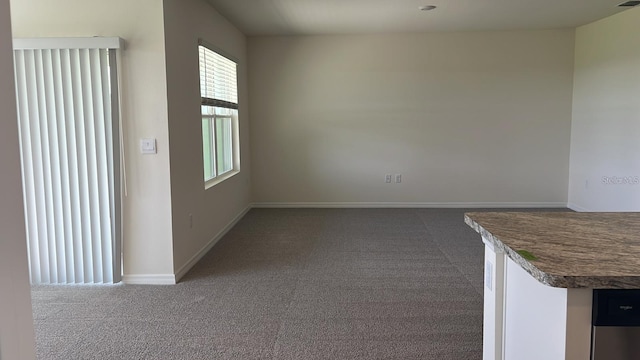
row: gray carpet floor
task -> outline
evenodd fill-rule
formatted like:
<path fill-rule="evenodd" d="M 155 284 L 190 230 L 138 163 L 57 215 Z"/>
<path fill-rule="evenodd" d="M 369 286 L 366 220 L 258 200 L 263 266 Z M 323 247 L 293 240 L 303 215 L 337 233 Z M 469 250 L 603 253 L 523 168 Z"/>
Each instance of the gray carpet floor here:
<path fill-rule="evenodd" d="M 35 286 L 32 292 L 38 359 L 440 359 L 482 359 L 482 325 L 483 247 L 480 237 L 462 222 L 465 209 L 252 209 L 176 286 Z"/>

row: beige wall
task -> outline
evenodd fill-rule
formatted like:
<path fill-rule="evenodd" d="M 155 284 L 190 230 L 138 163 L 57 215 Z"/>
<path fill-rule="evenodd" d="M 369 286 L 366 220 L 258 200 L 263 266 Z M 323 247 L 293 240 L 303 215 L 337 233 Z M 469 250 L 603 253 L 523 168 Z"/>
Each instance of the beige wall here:
<path fill-rule="evenodd" d="M 249 39 L 249 90 L 250 94 L 253 198 L 257 203 L 324 202 L 374 202 L 539 205 L 564 205 L 567 201 L 574 37 L 574 30 L 307 37 L 258 37 Z M 384 174 L 403 174 L 402 184 L 384 184 Z"/>
<path fill-rule="evenodd" d="M 26 236 L 25 232 L 18 134 L 13 67 L 9 5 L 9 0 L 0 0 L 0 110 L 0 169 L 0 220 L 0 359 L 35 359 L 35 347 L 27 262 Z"/>
<path fill-rule="evenodd" d="M 127 45 L 122 57 L 121 106 L 125 139 L 126 179 L 128 194 L 123 200 L 123 242 L 125 279 L 133 281 L 139 276 L 160 275 L 163 281 L 169 281 L 173 276 L 172 236 L 168 131 L 162 2 L 155 0 L 106 0 L 14 0 L 12 6 L 14 37 L 118 36 L 125 39 Z M 139 138 L 157 138 L 158 153 L 154 155 L 141 155 L 139 149 Z"/>
<path fill-rule="evenodd" d="M 174 264 L 179 277 L 213 242 L 221 231 L 246 209 L 250 202 L 249 122 L 246 61 L 246 37 L 203 0 L 165 0 L 164 4 L 170 145 L 171 149 L 171 186 L 173 213 Z M 198 42 L 200 38 L 238 61 L 240 138 L 241 148 L 241 173 L 205 191 L 203 177 L 202 140 L 198 56 Z M 189 214 L 193 215 L 193 227 L 190 227 Z"/>
<path fill-rule="evenodd" d="M 595 211 L 640 211 L 640 184 L 625 184 L 615 185 L 603 183 L 602 177 L 640 177 L 640 36 L 640 9 L 633 9 L 576 29 L 575 72 L 571 147 L 571 164 L 569 201 L 575 209 Z"/>

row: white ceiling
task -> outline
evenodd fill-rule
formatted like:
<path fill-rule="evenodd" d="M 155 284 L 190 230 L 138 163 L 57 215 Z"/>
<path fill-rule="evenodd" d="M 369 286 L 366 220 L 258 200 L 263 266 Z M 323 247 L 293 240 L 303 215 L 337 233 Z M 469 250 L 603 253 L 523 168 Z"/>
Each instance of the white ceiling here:
<path fill-rule="evenodd" d="M 249 36 L 266 35 L 356 34 L 369 33 L 502 30 L 512 29 L 541 29 L 575 27 L 589 23 L 627 9 L 616 6 L 627 0 L 356 0 L 208 0 L 218 11 Z M 421 11 L 417 9 L 423 5 L 436 5 L 437 9 L 430 11 Z"/>

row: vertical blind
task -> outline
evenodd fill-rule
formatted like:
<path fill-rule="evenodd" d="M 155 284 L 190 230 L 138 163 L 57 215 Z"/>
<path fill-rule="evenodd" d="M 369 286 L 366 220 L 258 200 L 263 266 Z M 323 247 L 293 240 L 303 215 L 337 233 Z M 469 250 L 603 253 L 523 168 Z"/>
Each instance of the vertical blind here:
<path fill-rule="evenodd" d="M 118 124 L 116 66 L 114 51 L 107 48 L 20 48 L 14 43 L 16 85 L 28 246 L 31 281 L 35 284 L 110 283 L 120 282 L 119 223 L 119 197 Z"/>

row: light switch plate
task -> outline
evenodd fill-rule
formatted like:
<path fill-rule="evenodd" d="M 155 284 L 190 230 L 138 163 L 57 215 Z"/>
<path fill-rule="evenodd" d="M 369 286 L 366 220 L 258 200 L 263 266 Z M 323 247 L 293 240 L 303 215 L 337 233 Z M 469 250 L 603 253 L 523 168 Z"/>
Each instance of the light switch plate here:
<path fill-rule="evenodd" d="M 141 139 L 140 142 L 141 153 L 144 154 L 155 154 L 157 153 L 156 144 L 156 139 Z"/>

